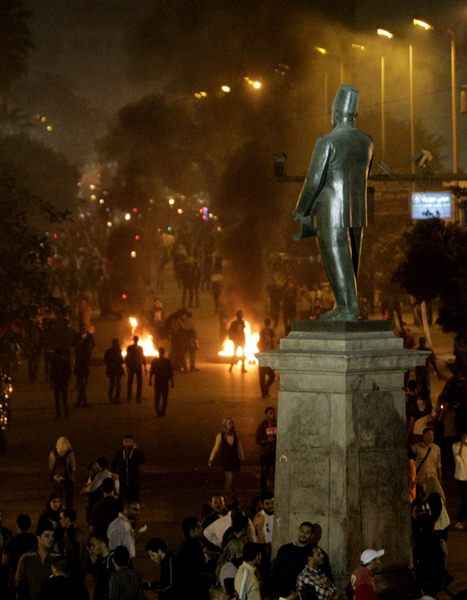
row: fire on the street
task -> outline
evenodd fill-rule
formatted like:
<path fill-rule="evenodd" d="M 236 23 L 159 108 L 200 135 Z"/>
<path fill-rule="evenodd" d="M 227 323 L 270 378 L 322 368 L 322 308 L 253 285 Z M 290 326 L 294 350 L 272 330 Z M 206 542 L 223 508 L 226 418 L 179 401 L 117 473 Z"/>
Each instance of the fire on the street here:
<path fill-rule="evenodd" d="M 259 352 L 258 344 L 259 340 L 259 332 L 253 331 L 250 322 L 245 320 L 245 341 L 246 339 L 245 347 L 238 347 L 236 354 L 237 358 L 241 358 L 244 356 L 248 364 L 257 364 L 257 360 L 255 354 Z M 222 357 L 229 358 L 233 357 L 235 349 L 233 341 L 227 338 L 223 342 L 221 351 L 217 354 Z"/>
<path fill-rule="evenodd" d="M 132 339 L 135 334 L 140 338 L 138 344 L 142 347 L 145 357 L 154 357 L 159 356 L 158 350 L 157 350 L 155 345 L 153 336 L 146 331 L 139 329 L 139 322 L 136 317 L 130 316 L 128 320 L 129 324 L 131 328 L 131 338 L 125 344 L 122 353 L 125 358 L 126 354 L 126 347 L 134 342 Z"/>

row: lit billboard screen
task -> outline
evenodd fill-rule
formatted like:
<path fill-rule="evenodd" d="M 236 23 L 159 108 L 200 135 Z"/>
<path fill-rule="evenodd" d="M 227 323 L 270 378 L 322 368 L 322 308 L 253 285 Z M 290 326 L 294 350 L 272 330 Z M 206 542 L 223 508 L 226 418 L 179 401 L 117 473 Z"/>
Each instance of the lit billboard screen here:
<path fill-rule="evenodd" d="M 453 213 L 452 196 L 450 192 L 413 192 L 411 196 L 411 218 L 417 220 L 437 218 L 449 220 L 453 218 Z"/>

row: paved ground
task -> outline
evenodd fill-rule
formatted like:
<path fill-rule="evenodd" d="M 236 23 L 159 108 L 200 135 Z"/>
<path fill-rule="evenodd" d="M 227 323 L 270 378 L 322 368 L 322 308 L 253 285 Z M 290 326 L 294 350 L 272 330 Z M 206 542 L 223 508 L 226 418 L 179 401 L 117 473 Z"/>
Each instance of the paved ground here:
<path fill-rule="evenodd" d="M 254 438 L 256 427 L 262 418 L 266 403 L 259 395 L 256 367 L 249 367 L 247 375 L 241 375 L 238 367 L 229 375 L 226 365 L 214 362 L 217 346 L 217 322 L 212 313 L 212 301 L 204 295 L 201 308 L 195 312 L 201 345 L 199 372 L 176 377 L 176 388 L 169 401 L 168 415 L 162 419 L 155 417 L 151 399 L 152 389 L 145 386 L 143 404 L 108 405 L 106 398 L 104 370 L 102 366 L 93 367 L 90 385 L 90 407 L 86 409 L 72 409 L 69 420 L 55 421 L 52 394 L 44 382 L 33 385 L 26 383 L 24 369 L 20 371 L 14 394 L 13 417 L 7 456 L 0 458 L 0 507 L 7 525 L 13 526 L 15 515 L 22 510 L 36 517 L 45 504 L 49 489 L 47 477 L 47 455 L 51 446 L 60 434 L 69 437 L 77 453 L 79 468 L 78 481 L 82 483 L 86 480 L 86 465 L 99 455 L 112 456 L 125 433 L 132 432 L 146 455 L 147 463 L 144 470 L 142 522 L 149 522 L 149 531 L 140 539 L 140 550 L 147 538 L 155 535 L 165 537 L 174 545 L 181 539 L 179 525 L 183 517 L 198 512 L 211 493 L 222 486 L 221 472 L 208 470 L 207 461 L 212 444 L 224 417 L 233 416 L 246 451 L 246 464 L 240 476 L 240 487 L 245 499 L 254 497 L 258 487 L 257 453 Z M 467 533 L 453 531 L 450 535 L 450 563 L 457 580 L 454 590 L 467 587 L 466 546 Z M 125 321 L 97 321 L 97 356 L 101 356 L 110 339 L 118 334 L 123 341 L 131 335 Z M 451 342 L 447 337 L 435 331 L 434 344 L 444 358 L 449 354 Z M 173 283 L 166 294 L 166 305 L 169 310 L 177 308 L 178 293 Z M 139 565 L 145 570 L 150 566 L 142 559 Z M 276 404 L 275 392 L 268 403 Z"/>

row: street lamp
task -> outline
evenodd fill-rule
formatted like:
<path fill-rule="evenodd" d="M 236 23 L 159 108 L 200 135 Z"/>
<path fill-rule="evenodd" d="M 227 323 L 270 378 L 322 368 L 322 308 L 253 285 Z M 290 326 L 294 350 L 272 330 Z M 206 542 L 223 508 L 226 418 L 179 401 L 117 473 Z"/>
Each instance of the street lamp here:
<path fill-rule="evenodd" d="M 231 92 L 231 87 L 227 85 L 223 85 L 222 84 L 221 89 L 222 92 L 227 94 Z"/>
<path fill-rule="evenodd" d="M 385 161 L 386 151 L 386 127 L 385 104 L 385 59 L 384 55 L 381 55 L 380 60 L 380 88 L 381 108 L 381 112 L 380 116 L 381 120 L 381 138 L 382 160 Z M 378 27 L 377 31 L 377 35 L 384 38 L 389 39 L 394 39 L 394 34 L 387 30 Z"/>
<path fill-rule="evenodd" d="M 451 84 L 451 131 L 452 153 L 452 170 L 455 175 L 458 171 L 458 139 L 457 116 L 457 83 L 456 60 L 456 39 L 455 32 L 451 29 L 443 31 L 450 37 L 450 52 Z M 412 24 L 417 27 L 426 31 L 434 30 L 434 27 L 429 23 L 419 19 L 413 19 Z"/>
<path fill-rule="evenodd" d="M 387 30 L 380 28 L 378 28 L 377 31 L 377 35 L 381 36 L 379 37 L 384 37 L 388 39 L 392 39 L 394 36 L 394 34 Z"/>

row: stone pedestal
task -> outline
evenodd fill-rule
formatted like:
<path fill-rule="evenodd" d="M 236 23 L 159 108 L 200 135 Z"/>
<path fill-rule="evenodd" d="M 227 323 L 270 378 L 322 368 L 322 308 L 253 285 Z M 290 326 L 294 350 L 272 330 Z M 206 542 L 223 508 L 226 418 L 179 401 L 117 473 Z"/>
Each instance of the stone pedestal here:
<path fill-rule="evenodd" d="M 403 372 L 425 362 L 426 353 L 405 350 L 401 339 L 392 334 L 389 323 L 382 321 L 334 322 L 308 321 L 296 324 L 289 336 L 281 340 L 280 349 L 259 355 L 259 365 L 271 367 L 280 373 L 280 390 L 278 410 L 278 438 L 276 463 L 274 549 L 296 538 L 298 525 L 303 521 L 319 522 L 323 530 L 322 547 L 328 552 L 337 581 L 341 584 L 359 563 L 360 554 L 364 548 L 385 548 L 384 568 L 401 567 L 408 565 L 410 544 L 408 493 L 407 442 L 403 385 Z"/>

